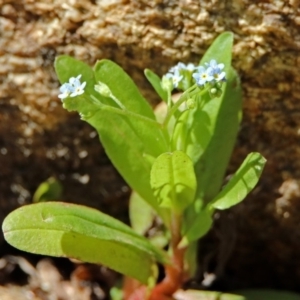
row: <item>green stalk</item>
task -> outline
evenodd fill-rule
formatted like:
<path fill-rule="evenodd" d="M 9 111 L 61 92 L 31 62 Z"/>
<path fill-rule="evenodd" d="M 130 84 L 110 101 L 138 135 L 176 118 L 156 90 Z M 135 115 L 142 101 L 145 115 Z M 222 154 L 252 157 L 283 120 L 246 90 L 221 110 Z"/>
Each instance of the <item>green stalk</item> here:
<path fill-rule="evenodd" d="M 203 89 L 203 90 L 199 92 L 199 90 L 196 85 L 195 85 L 191 87 L 184 92 L 179 99 L 172 107 L 168 112 L 164 121 L 162 125 L 163 127 L 167 127 L 168 124 L 171 118 L 183 102 L 187 100 L 188 98 L 193 96 L 197 94 L 200 96 L 204 94 L 207 90 L 208 89 Z"/>
<path fill-rule="evenodd" d="M 91 95 L 92 100 L 93 98 L 93 103 L 98 106 L 101 110 L 112 112 L 116 114 L 127 116 L 130 116 L 140 120 L 148 123 L 152 125 L 157 127 L 162 128 L 162 124 L 161 124 L 156 121 L 149 118 L 145 117 L 141 115 L 130 111 L 125 108 L 125 107 L 122 109 L 107 105 L 100 102 L 95 96 Z"/>

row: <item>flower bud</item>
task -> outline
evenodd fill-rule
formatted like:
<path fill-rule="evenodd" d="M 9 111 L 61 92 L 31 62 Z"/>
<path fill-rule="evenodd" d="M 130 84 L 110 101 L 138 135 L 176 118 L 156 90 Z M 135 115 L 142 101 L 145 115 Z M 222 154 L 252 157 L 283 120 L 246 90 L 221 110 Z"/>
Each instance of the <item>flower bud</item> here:
<path fill-rule="evenodd" d="M 112 93 L 110 89 L 107 85 L 102 82 L 99 81 L 94 87 L 95 91 L 102 95 L 102 96 L 107 97 L 111 97 Z"/>
<path fill-rule="evenodd" d="M 216 86 L 212 87 L 209 91 L 210 97 L 213 98 L 220 97 L 222 94 L 222 89 L 221 89 Z"/>
<path fill-rule="evenodd" d="M 196 104 L 195 99 L 191 98 L 189 98 L 186 102 L 187 107 L 188 109 L 192 109 L 195 108 Z"/>
<path fill-rule="evenodd" d="M 172 78 L 166 75 L 165 74 L 162 78 L 161 84 L 162 88 L 166 91 L 172 91 L 173 89 L 173 83 Z"/>

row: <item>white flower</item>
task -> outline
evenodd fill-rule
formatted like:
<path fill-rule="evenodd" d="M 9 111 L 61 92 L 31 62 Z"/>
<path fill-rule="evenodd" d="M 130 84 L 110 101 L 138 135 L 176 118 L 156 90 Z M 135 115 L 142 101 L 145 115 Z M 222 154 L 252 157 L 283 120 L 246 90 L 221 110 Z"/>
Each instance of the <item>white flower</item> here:
<path fill-rule="evenodd" d="M 81 83 L 80 80 L 80 79 L 82 75 L 81 74 L 76 77 L 71 77 L 69 80 L 69 82 L 63 84 L 60 88 L 60 92 L 62 93 L 57 96 L 62 100 L 63 100 L 68 97 L 74 97 L 80 95 L 84 93 L 84 89 L 86 85 L 86 82 Z"/>
<path fill-rule="evenodd" d="M 182 74 L 181 76 L 180 74 L 177 70 L 174 74 L 170 73 L 167 73 L 165 76 L 166 78 L 171 80 L 175 89 L 176 87 L 177 89 L 178 85 L 183 78 Z"/>
<path fill-rule="evenodd" d="M 75 82 L 73 86 L 74 91 L 70 94 L 70 97 L 74 97 L 80 95 L 84 93 L 84 89 L 86 85 L 86 82 L 84 82 L 81 84 L 79 80 Z"/>
<path fill-rule="evenodd" d="M 167 74 L 173 73 L 174 74 L 179 72 L 180 70 L 179 66 L 177 65 L 175 66 L 174 66 L 170 68 L 168 73 Z"/>
<path fill-rule="evenodd" d="M 73 91 L 73 87 L 68 83 L 64 83 L 60 88 L 59 91 L 60 89 L 61 94 L 58 95 L 59 98 L 63 100 L 64 99 L 70 96 L 70 95 Z"/>
<path fill-rule="evenodd" d="M 188 71 L 193 72 L 197 67 L 192 63 L 185 64 L 181 62 L 179 62 L 176 66 L 172 67 L 169 71 L 170 73 L 174 73 L 175 74 L 176 72 L 180 72 L 181 70 L 186 71 Z"/>
<path fill-rule="evenodd" d="M 181 63 L 177 64 L 181 66 L 178 67 L 183 70 L 186 70 L 192 72 L 196 70 L 198 68 L 192 63 L 188 63 L 187 65 L 183 63 Z"/>
<path fill-rule="evenodd" d="M 69 83 L 72 85 L 78 85 L 78 82 L 80 85 L 80 79 L 82 75 L 81 74 L 76 77 L 72 77 L 69 79 Z"/>

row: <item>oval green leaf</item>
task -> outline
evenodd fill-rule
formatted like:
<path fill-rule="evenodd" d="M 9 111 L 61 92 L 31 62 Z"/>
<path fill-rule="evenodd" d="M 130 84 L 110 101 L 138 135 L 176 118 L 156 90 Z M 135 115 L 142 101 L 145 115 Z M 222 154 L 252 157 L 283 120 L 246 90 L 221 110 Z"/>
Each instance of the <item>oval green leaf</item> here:
<path fill-rule="evenodd" d="M 129 215 L 131 226 L 135 232 L 140 233 L 138 234 L 144 235 L 150 228 L 153 224 L 156 215 L 153 209 L 139 194 L 134 191 L 133 191 L 130 198 L 129 203 Z"/>
<path fill-rule="evenodd" d="M 212 200 L 218 193 L 222 185 L 224 177 L 237 136 L 241 119 L 242 100 L 241 93 L 241 88 L 238 76 L 231 67 L 227 74 L 227 82 L 224 86 L 224 90 L 223 95 L 219 98 L 213 99 L 206 104 L 201 112 L 194 114 L 200 118 L 196 121 L 197 127 L 193 130 L 198 141 L 198 145 L 204 150 L 195 165 L 195 170 L 198 180 L 197 197 L 204 199 L 205 204 Z M 200 136 L 203 131 L 203 137 Z M 197 155 L 196 151 L 193 152 Z"/>
<path fill-rule="evenodd" d="M 210 229 L 213 223 L 212 215 L 211 211 L 206 210 L 208 209 L 203 209 L 198 212 L 193 219 L 187 217 L 186 215 L 185 217 L 183 225 L 183 237 L 181 241 L 180 242 L 179 247 L 185 247 L 193 241 L 194 241 L 204 236 Z M 191 212 L 186 212 L 189 213 Z"/>
<path fill-rule="evenodd" d="M 145 236 L 150 229 L 154 226 L 156 230 L 152 230 L 151 235 L 147 237 L 150 242 L 157 247 L 163 249 L 168 243 L 168 239 L 167 234 L 162 226 L 156 226 L 153 224 L 157 225 L 157 221 L 158 215 L 150 205 L 134 191 L 133 191 L 130 198 L 129 207 L 129 215 L 132 229 L 136 232 L 144 236 Z"/>
<path fill-rule="evenodd" d="M 201 65 L 213 59 L 225 65 L 224 69 L 227 81 L 223 86 L 223 93 L 221 97 L 209 101 L 200 112 L 197 111 L 194 116 L 196 125 L 194 131 L 196 141 L 202 151 L 194 151 L 197 161 L 195 165 L 195 171 L 198 179 L 197 198 L 203 199 L 205 204 L 214 198 L 217 194 L 221 187 L 225 173 L 236 139 L 241 118 L 242 101 L 240 84 L 238 76 L 231 66 L 233 39 L 233 33 L 229 32 L 222 32 L 214 41 L 201 59 Z"/>
<path fill-rule="evenodd" d="M 211 205 L 213 208 L 222 210 L 227 209 L 241 202 L 250 192 L 254 188 L 258 181 L 263 170 L 266 160 L 261 154 L 257 153 L 250 153 L 246 158 L 240 167 L 228 183 L 212 202 Z"/>
<path fill-rule="evenodd" d="M 133 112 L 155 120 L 155 116 L 153 111 L 150 105 L 142 95 L 133 81 L 122 68 L 115 63 L 106 59 L 104 59 L 99 61 L 95 64 L 94 69 L 95 78 L 97 82 L 99 81 L 107 85 L 110 89 L 112 93 L 124 106 L 128 110 Z"/>
<path fill-rule="evenodd" d="M 225 70 L 228 71 L 231 65 L 232 52 L 232 48 L 234 36 L 232 32 L 226 31 L 228 32 L 224 32 L 217 36 L 217 37 L 210 46 L 205 53 L 200 62 L 201 65 L 204 65 L 204 63 L 208 62 L 212 59 L 218 60 L 217 61 L 217 62 L 226 64 L 225 65 Z"/>
<path fill-rule="evenodd" d="M 75 258 L 86 262 L 103 264 L 119 272 L 136 279 L 146 284 L 149 278 L 154 276 L 155 270 L 155 261 L 165 263 L 167 259 L 163 251 L 155 248 L 146 238 L 142 237 L 136 233 L 129 227 L 117 220 L 94 209 L 78 205 L 55 202 L 42 203 L 34 204 L 22 207 L 14 211 L 7 216 L 2 226 L 5 239 L 9 243 L 15 247 L 28 252 L 45 255 Z"/>
<path fill-rule="evenodd" d="M 189 205 L 193 202 L 196 188 L 196 179 L 192 161 L 183 151 L 175 151 L 172 153 L 164 153 L 157 158 L 152 166 L 150 178 L 151 186 L 154 192 L 154 194 L 160 206 L 164 207 L 173 208 L 179 212 L 181 212 Z"/>

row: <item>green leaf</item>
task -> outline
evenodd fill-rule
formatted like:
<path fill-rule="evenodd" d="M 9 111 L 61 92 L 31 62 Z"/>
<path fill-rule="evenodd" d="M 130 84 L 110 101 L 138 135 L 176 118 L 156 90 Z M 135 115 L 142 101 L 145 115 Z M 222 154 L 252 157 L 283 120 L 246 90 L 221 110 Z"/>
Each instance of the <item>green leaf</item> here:
<path fill-rule="evenodd" d="M 133 191 L 130 198 L 129 203 L 129 214 L 131 226 L 135 232 L 139 234 L 144 235 L 150 228 L 153 224 L 155 216 L 155 213 L 152 207 L 144 200 L 140 197 L 141 196 L 134 191 Z"/>
<path fill-rule="evenodd" d="M 80 79 L 82 83 L 86 81 L 85 94 L 77 97 L 64 99 L 63 103 L 63 107 L 69 111 L 76 111 L 86 118 L 90 117 L 96 113 L 99 109 L 89 98 L 84 96 L 87 95 L 97 97 L 101 100 L 102 103 L 108 103 L 107 99 L 101 96 L 95 91 L 94 87 L 96 83 L 93 72 L 92 68 L 83 62 L 66 55 L 61 55 L 56 58 L 54 64 L 56 73 L 61 84 L 69 81 L 70 77 L 77 77 L 78 75 L 82 75 Z"/>
<path fill-rule="evenodd" d="M 180 113 L 179 118 L 177 119 L 172 137 L 172 149 L 176 149 L 184 152 L 190 157 L 195 165 L 203 153 L 210 139 L 213 131 L 206 127 L 205 126 L 209 120 L 207 113 L 197 108 L 192 109 L 188 109 Z M 201 134 L 198 133 L 201 132 Z"/>
<path fill-rule="evenodd" d="M 197 199 L 203 199 L 205 204 L 213 199 L 220 190 L 228 163 L 236 140 L 239 127 L 241 112 L 241 92 L 240 87 L 236 73 L 231 69 L 227 77 L 227 84 L 222 98 L 210 101 L 204 108 L 203 113 L 207 118 L 203 125 L 208 127 L 203 130 L 210 132 L 204 143 L 206 143 L 205 150 L 195 165 L 195 172 L 198 180 L 197 193 Z"/>
<path fill-rule="evenodd" d="M 233 33 L 225 32 L 217 37 L 205 54 L 201 61 L 201 64 L 214 59 L 225 64 L 225 69 L 227 81 L 223 88 L 223 93 L 221 97 L 210 101 L 205 105 L 202 112 L 203 118 L 197 122 L 202 122 L 203 131 L 199 125 L 197 129 L 199 137 L 204 131 L 209 132 L 209 136 L 204 137 L 205 141 L 199 143 L 205 146 L 205 151 L 195 165 L 195 171 L 198 179 L 197 198 L 203 199 L 206 204 L 213 199 L 220 190 L 228 163 L 236 140 L 241 118 L 242 101 L 240 84 L 239 79 L 236 73 L 231 67 L 231 56 L 233 40 Z"/>
<path fill-rule="evenodd" d="M 207 203 L 215 197 L 221 187 L 225 173 L 233 148 L 237 135 L 241 118 L 241 104 L 242 104 L 240 83 L 237 74 L 231 67 L 231 56 L 233 37 L 231 33 L 225 32 L 218 37 L 207 51 L 201 61 L 202 65 L 212 59 L 216 59 L 220 63 L 224 63 L 227 80 L 226 84 L 223 84 L 223 93 L 221 97 L 213 99 L 202 97 L 199 105 L 193 109 L 185 110 L 177 120 L 172 138 L 172 149 L 180 150 L 186 153 L 192 160 L 195 166 L 195 171 L 197 179 L 197 187 L 196 198 L 200 201 Z"/>
<path fill-rule="evenodd" d="M 107 60 L 102 60 L 97 63 L 95 67 L 95 74 L 96 80 L 105 83 L 111 90 L 113 94 L 126 108 L 129 113 L 141 114 L 152 121 L 152 122 L 127 115 L 118 115 L 112 112 L 106 111 L 95 116 L 87 121 L 96 128 L 99 133 L 101 141 L 105 149 L 107 154 L 117 169 L 132 188 L 156 210 L 162 215 L 164 214 L 155 201 L 150 185 L 150 171 L 153 160 L 162 153 L 167 150 L 167 142 L 165 138 L 165 134 L 155 120 L 155 117 L 151 107 L 142 96 L 128 75 L 118 66 L 112 62 Z"/>
<path fill-rule="evenodd" d="M 56 57 L 54 65 L 55 66 L 55 70 L 59 80 L 62 84 L 69 81 L 70 77 L 77 77 L 78 75 L 82 75 L 80 79 L 82 82 L 86 82 L 85 92 L 89 94 L 97 95 L 96 91 L 94 90 L 94 86 L 96 83 L 94 76 L 94 72 L 93 72 L 92 68 L 83 62 L 66 55 L 63 55 Z"/>
<path fill-rule="evenodd" d="M 151 172 L 151 186 L 154 192 L 154 194 L 160 206 L 164 207 L 173 208 L 179 212 L 182 212 L 187 206 L 193 202 L 196 188 L 196 180 L 192 162 L 188 156 L 183 151 L 175 151 L 172 153 L 164 153 L 157 158 L 152 167 Z"/>
<path fill-rule="evenodd" d="M 152 71 L 150 69 L 146 69 L 145 68 L 144 73 L 146 77 L 153 87 L 154 89 L 163 101 L 167 102 L 168 98 L 168 94 L 167 91 L 164 90 L 161 85 L 161 78 Z"/>
<path fill-rule="evenodd" d="M 211 205 L 213 208 L 222 210 L 227 209 L 241 202 L 250 192 L 256 185 L 263 170 L 266 160 L 261 154 L 257 153 L 250 153 L 246 158 L 243 163 L 238 170 L 233 176 L 228 183 L 212 202 Z"/>
<path fill-rule="evenodd" d="M 84 94 L 73 98 L 68 98 L 64 100 L 64 107 L 69 110 L 74 110 L 80 113 L 83 118 L 96 129 L 107 154 L 112 162 L 123 177 L 131 187 L 157 211 L 167 224 L 168 215 L 158 205 L 154 197 L 150 184 L 150 174 L 151 166 L 155 158 L 165 151 L 166 153 L 168 147 L 165 134 L 155 120 L 154 114 L 150 106 L 142 96 L 133 82 L 125 72 L 118 66 L 112 62 L 105 60 L 98 62 L 95 67 L 95 76 L 93 71 L 90 67 L 83 63 L 67 56 L 61 56 L 56 61 L 55 65 L 56 71 L 61 82 L 65 82 L 71 77 L 82 74 L 82 82 L 87 80 L 87 87 Z M 115 97 L 125 106 L 125 110 L 119 109 L 112 99 L 102 96 L 93 89 L 98 80 L 107 85 Z"/>
<path fill-rule="evenodd" d="M 223 32 L 216 38 L 207 50 L 204 55 L 201 59 L 200 64 L 203 65 L 207 62 L 208 63 L 211 59 L 215 59 L 218 63 L 224 63 L 225 65 L 225 71 L 227 72 L 229 69 L 231 65 L 232 50 L 233 40 L 234 37 L 232 32 Z"/>
<path fill-rule="evenodd" d="M 216 59 L 220 63 L 224 63 L 227 81 L 222 87 L 223 93 L 221 97 L 212 100 L 202 99 L 202 105 L 181 114 L 177 122 L 178 131 L 174 130 L 175 137 L 178 141 L 175 147 L 187 153 L 191 158 L 194 164 L 197 181 L 196 199 L 193 205 L 188 208 L 183 221 L 185 230 L 192 226 L 192 240 L 197 238 L 196 232 L 201 216 L 198 218 L 200 212 L 218 193 L 222 185 L 227 166 L 236 140 L 242 113 L 242 104 L 241 89 L 239 79 L 235 71 L 231 66 L 231 56 L 233 37 L 231 33 L 225 32 L 218 37 L 207 51 L 201 61 L 202 65 L 212 59 Z M 203 231 L 199 230 L 199 237 L 203 235 Z"/>
<path fill-rule="evenodd" d="M 97 82 L 99 81 L 107 85 L 110 89 L 112 93 L 125 107 L 129 111 L 142 115 L 151 119 L 155 121 L 155 116 L 153 111 L 150 105 L 141 94 L 136 86 L 130 77 L 124 72 L 122 68 L 113 62 L 109 60 L 104 59 L 97 62 L 95 66 L 94 65 L 95 78 Z"/>
<path fill-rule="evenodd" d="M 154 247 L 144 238 L 135 233 L 132 229 L 119 221 L 94 209 L 78 205 L 55 202 L 42 203 L 34 204 L 22 207 L 9 214 L 4 221 L 2 228 L 3 228 L 4 236 L 8 243 L 22 250 L 39 254 L 55 256 L 61 256 L 79 259 L 86 262 L 103 264 L 117 271 L 134 278 L 146 284 L 148 279 L 154 275 L 155 269 L 155 261 L 166 263 L 166 256 L 162 251 Z"/>
<path fill-rule="evenodd" d="M 129 185 L 134 190 L 144 199 L 166 220 L 165 213 L 159 208 L 150 185 L 150 173 L 152 162 L 160 153 L 166 150 L 165 145 L 161 143 L 160 132 L 154 127 L 146 123 L 139 120 L 134 120 L 130 119 L 125 116 L 120 116 L 110 112 L 104 112 L 100 111 L 87 121 L 95 127 L 99 134 L 102 143 L 108 156 L 114 165 Z"/>
<path fill-rule="evenodd" d="M 196 241 L 194 242 L 189 244 L 185 251 L 184 256 L 184 268 L 186 276 L 187 276 L 190 278 L 194 278 L 196 277 L 196 273 L 198 269 L 198 258 L 198 242 Z"/>
<path fill-rule="evenodd" d="M 286 291 L 261 289 L 251 289 L 247 290 L 234 291 L 237 293 L 243 295 L 246 299 L 247 300 L 299 300 L 300 298 L 300 294 Z"/>
<path fill-rule="evenodd" d="M 185 215 L 185 222 L 183 225 L 183 237 L 181 241 L 180 242 L 179 247 L 185 247 L 191 243 L 191 242 L 196 240 L 202 237 L 209 231 L 212 226 L 213 222 L 212 216 L 212 212 L 206 209 L 203 209 L 196 213 L 193 212 L 192 217 L 189 217 L 189 215 L 190 211 L 187 211 Z"/>
<path fill-rule="evenodd" d="M 147 239 L 155 246 L 162 249 L 168 244 L 168 239 L 165 227 L 161 223 L 159 219 L 157 214 L 151 206 L 134 191 L 133 191 L 130 198 L 129 205 L 129 215 L 131 223 L 131 226 L 135 232 L 145 236 L 151 229 L 151 234 L 147 234 Z"/>
<path fill-rule="evenodd" d="M 33 196 L 33 202 L 35 203 L 45 201 L 57 200 L 61 197 L 62 191 L 62 186 L 60 182 L 51 176 L 49 179 L 39 185 Z"/>

